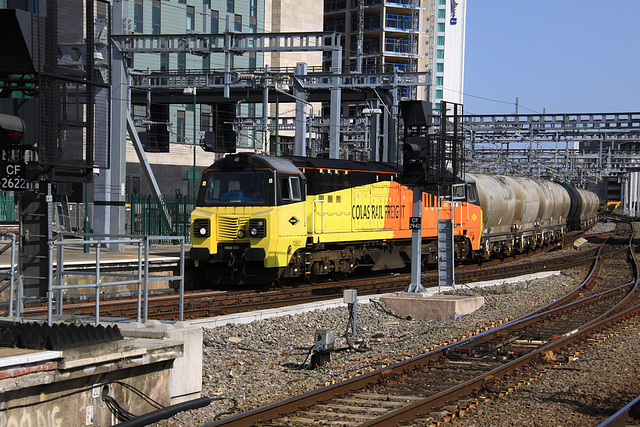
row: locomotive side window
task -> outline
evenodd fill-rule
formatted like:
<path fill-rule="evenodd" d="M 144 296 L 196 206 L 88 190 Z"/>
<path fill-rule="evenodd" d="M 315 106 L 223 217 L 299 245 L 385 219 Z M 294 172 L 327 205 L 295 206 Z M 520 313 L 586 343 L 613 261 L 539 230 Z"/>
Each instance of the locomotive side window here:
<path fill-rule="evenodd" d="M 289 183 L 289 177 L 285 176 L 281 178 L 281 197 L 283 201 L 290 201 L 291 199 L 291 193 Z"/>
<path fill-rule="evenodd" d="M 475 184 L 469 184 L 467 188 L 467 202 L 477 204 L 478 202 L 478 198 L 477 189 Z"/>
<path fill-rule="evenodd" d="M 455 184 L 457 185 L 452 185 L 451 191 L 452 199 L 453 200 L 465 200 L 466 196 L 465 195 L 465 184 Z"/>
<path fill-rule="evenodd" d="M 280 188 L 281 202 L 288 203 L 302 200 L 302 195 L 301 190 L 300 181 L 299 177 L 295 176 L 280 176 Z"/>
<path fill-rule="evenodd" d="M 301 201 L 300 181 L 298 177 L 291 177 L 290 179 L 292 200 Z"/>

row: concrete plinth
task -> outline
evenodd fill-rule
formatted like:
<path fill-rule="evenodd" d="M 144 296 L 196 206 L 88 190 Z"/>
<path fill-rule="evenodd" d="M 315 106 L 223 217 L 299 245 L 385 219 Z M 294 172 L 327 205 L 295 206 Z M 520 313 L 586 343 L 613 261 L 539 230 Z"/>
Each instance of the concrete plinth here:
<path fill-rule="evenodd" d="M 583 238 L 579 238 L 574 241 L 573 246 L 574 249 L 578 249 L 588 243 L 589 242 L 585 239 Z"/>
<path fill-rule="evenodd" d="M 464 315 L 475 311 L 484 305 L 484 298 L 480 296 L 433 295 L 429 295 L 421 293 L 415 293 L 403 292 L 398 294 L 381 296 L 380 301 L 386 304 L 389 309 L 394 313 L 403 317 L 409 317 L 414 320 L 434 320 L 459 315 Z"/>
<path fill-rule="evenodd" d="M 173 324 L 163 323 L 156 320 L 151 320 L 143 324 L 139 323 L 130 323 L 118 324 L 123 336 L 144 339 L 157 339 L 181 342 L 183 346 L 183 357 L 176 358 L 170 371 L 169 393 L 172 405 L 201 397 L 202 383 L 202 367 L 203 353 L 202 349 L 203 337 L 203 331 L 201 327 L 190 325 L 186 322 L 178 322 Z"/>

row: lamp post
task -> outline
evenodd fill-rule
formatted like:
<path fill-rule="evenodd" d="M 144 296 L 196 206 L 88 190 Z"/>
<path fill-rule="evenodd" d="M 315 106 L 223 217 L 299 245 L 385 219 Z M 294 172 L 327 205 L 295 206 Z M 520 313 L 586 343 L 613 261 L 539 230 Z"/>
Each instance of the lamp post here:
<path fill-rule="evenodd" d="M 196 87 L 188 87 L 183 90 L 183 93 L 189 95 L 193 95 L 193 169 L 192 173 L 193 183 L 193 189 L 194 207 L 195 205 L 197 196 L 196 193 L 197 188 L 196 175 L 196 155 L 197 133 L 197 127 L 196 104 Z"/>

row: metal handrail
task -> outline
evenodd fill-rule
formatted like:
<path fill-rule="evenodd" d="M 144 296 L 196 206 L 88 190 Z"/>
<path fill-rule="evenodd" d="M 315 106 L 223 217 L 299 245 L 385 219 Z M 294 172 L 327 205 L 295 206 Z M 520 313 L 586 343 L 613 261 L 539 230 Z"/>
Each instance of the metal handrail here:
<path fill-rule="evenodd" d="M 185 238 L 181 236 L 139 236 L 123 235 L 113 236 L 89 234 L 61 233 L 48 242 L 49 250 L 49 266 L 47 304 L 47 323 L 52 326 L 53 318 L 53 301 L 56 300 L 56 315 L 60 316 L 63 312 L 63 291 L 71 289 L 90 288 L 95 290 L 96 315 L 95 320 L 96 327 L 100 321 L 100 293 L 102 288 L 121 285 L 137 285 L 137 321 L 145 323 L 148 319 L 148 308 L 149 282 L 163 280 L 180 280 L 180 297 L 179 320 L 184 321 L 184 254 Z M 180 274 L 176 276 L 153 276 L 149 274 L 149 252 L 150 242 L 160 240 L 164 241 L 171 240 L 180 242 Z M 85 247 L 85 245 L 95 246 L 95 282 L 75 285 L 64 285 L 64 276 L 86 274 L 86 272 L 71 271 L 65 270 L 64 256 L 66 247 L 70 246 Z M 123 244 L 138 245 L 138 265 L 137 274 L 119 273 L 105 273 L 101 271 L 101 249 L 107 245 L 120 245 Z M 104 276 L 128 278 L 130 280 L 103 281 Z"/>
<path fill-rule="evenodd" d="M 312 233 L 314 234 L 323 232 L 323 218 L 324 212 L 323 214 L 325 200 L 323 199 L 319 199 L 317 200 L 313 200 L 312 203 Z M 320 231 L 316 231 L 315 226 L 315 218 L 316 214 L 315 211 L 316 203 L 320 203 Z"/>
<path fill-rule="evenodd" d="M 3 238 L 10 237 L 10 243 L 7 243 L 0 251 L 0 253 L 4 253 L 10 246 L 11 250 L 10 262 L 8 271 L 4 270 L 0 270 L 0 273 L 6 273 L 4 280 L 8 277 L 9 282 L 0 288 L 0 292 L 3 292 L 8 286 L 10 290 L 9 303 L 9 308 L 7 313 L 8 317 L 12 317 L 14 310 L 14 299 L 16 291 L 17 290 L 21 289 L 21 287 L 16 285 L 16 280 L 20 281 L 20 277 L 16 272 L 17 265 L 15 260 L 17 236 L 15 233 L 0 233 L 0 240 L 6 240 Z M 15 311 L 20 311 L 18 306 Z"/>

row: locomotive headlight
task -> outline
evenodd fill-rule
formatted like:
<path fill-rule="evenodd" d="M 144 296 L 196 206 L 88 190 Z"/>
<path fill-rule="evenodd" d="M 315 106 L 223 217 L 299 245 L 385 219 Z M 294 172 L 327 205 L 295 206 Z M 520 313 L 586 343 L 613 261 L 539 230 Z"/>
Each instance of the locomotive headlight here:
<path fill-rule="evenodd" d="M 256 218 L 254 219 L 250 219 L 249 224 L 249 233 L 250 237 L 266 237 L 266 219 L 260 218 Z"/>
<path fill-rule="evenodd" d="M 210 237 L 210 222 L 208 218 L 198 218 L 193 221 L 193 232 L 195 237 Z"/>

